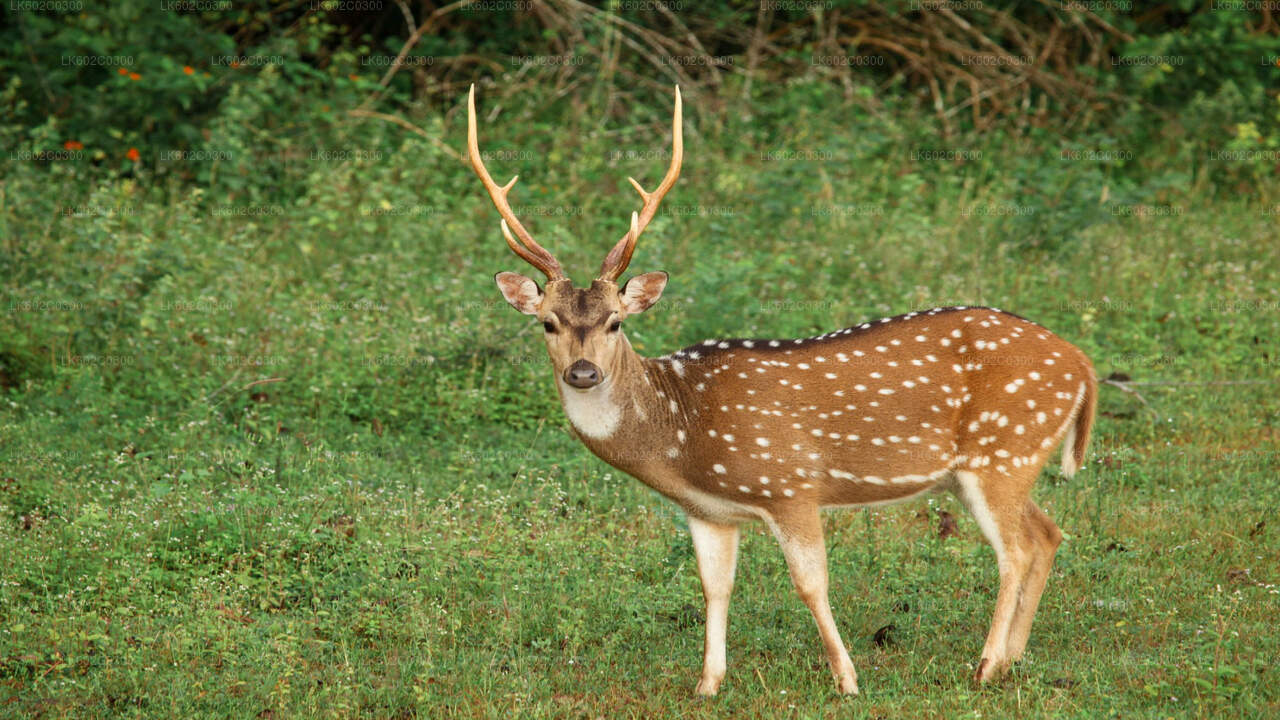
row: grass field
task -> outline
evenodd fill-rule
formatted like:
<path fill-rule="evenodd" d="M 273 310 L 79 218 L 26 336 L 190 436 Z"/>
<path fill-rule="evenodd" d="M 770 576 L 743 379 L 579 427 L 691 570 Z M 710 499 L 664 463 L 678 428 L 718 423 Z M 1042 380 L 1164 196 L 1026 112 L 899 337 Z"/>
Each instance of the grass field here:
<path fill-rule="evenodd" d="M 1280 265 L 1273 208 L 1222 198 L 1196 184 L 1154 206 L 1109 204 L 1104 188 L 1083 199 L 1029 206 L 1002 183 L 1001 160 L 918 173 L 889 161 L 839 162 L 903 142 L 893 134 L 819 155 L 803 136 L 771 155 L 736 148 L 734 127 L 707 128 L 691 137 L 684 177 L 638 248 L 631 272 L 665 269 L 673 275 L 661 304 L 627 325 L 636 348 L 653 356 L 714 336 L 793 337 L 938 304 L 989 304 L 1037 320 L 1090 353 L 1101 376 L 1127 374 L 1142 399 L 1105 385 L 1089 463 L 1073 481 L 1046 471 L 1035 497 L 1066 532 L 1025 660 L 1008 679 L 979 690 L 967 684 L 988 624 L 998 578 L 993 557 L 967 513 L 949 495 L 885 509 L 829 514 L 827 524 L 834 610 L 860 675 L 861 697 L 836 696 L 812 619 L 793 592 L 778 546 L 757 526 L 745 533 L 729 628 L 729 674 L 717 699 L 692 698 L 701 662 L 701 597 L 685 522 L 674 506 L 592 457 L 568 432 L 535 323 L 506 307 L 490 278 L 498 270 L 528 271 L 505 247 L 478 181 L 428 144 L 414 145 L 393 162 L 328 166 L 312 195 L 290 205 L 231 208 L 196 192 L 111 182 L 73 199 L 55 197 L 34 173 L 6 179 L 0 205 L 4 304 L 0 471 L 0 717 L 165 717 L 1273 717 L 1279 714 L 1279 481 Z M 581 282 L 622 230 L 634 201 L 622 178 L 631 173 L 651 184 L 666 160 L 609 156 L 609 138 L 519 161 L 489 162 L 494 174 L 523 173 L 516 193 L 535 233 Z M 514 123 L 485 129 L 495 149 L 524 141 Z M 625 142 L 660 147 L 657 123 Z M 957 516 L 958 533 L 940 536 L 941 511 Z M 1069 178 L 1078 168 L 1057 157 L 1056 177 Z"/>

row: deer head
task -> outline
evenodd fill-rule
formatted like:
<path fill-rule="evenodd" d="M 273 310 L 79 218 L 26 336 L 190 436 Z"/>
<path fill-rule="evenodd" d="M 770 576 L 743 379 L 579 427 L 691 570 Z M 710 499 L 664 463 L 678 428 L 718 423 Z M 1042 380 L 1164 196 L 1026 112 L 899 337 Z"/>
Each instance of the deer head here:
<path fill-rule="evenodd" d="M 478 145 L 474 84 L 468 98 L 468 147 L 470 162 L 501 215 L 501 232 L 512 251 L 546 276 L 545 289 L 529 277 L 513 272 L 498 272 L 494 279 L 507 302 L 522 313 L 535 316 L 543 326 L 546 345 L 557 377 L 570 389 L 584 392 L 608 383 L 632 352 L 621 326 L 628 316 L 642 312 L 658 301 L 669 277 L 666 272 L 650 272 L 635 276 L 620 286 L 617 281 L 629 264 L 638 239 L 656 213 L 661 201 L 677 180 L 683 157 L 681 97 L 677 86 L 675 93 L 672 160 L 665 177 L 653 193 L 647 192 L 632 178 L 627 178 L 644 199 L 640 213 L 632 213 L 630 228 L 604 258 L 597 276 L 587 288 L 575 288 L 554 256 L 534 240 L 511 209 L 507 196 L 519 177 L 515 175 L 504 187 L 497 184 L 485 168 Z"/>

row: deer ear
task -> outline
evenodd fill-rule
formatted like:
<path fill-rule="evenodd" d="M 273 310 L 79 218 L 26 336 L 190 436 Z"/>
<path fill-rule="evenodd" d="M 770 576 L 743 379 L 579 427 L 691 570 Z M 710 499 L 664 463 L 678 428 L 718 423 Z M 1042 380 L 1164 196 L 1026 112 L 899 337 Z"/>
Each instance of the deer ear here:
<path fill-rule="evenodd" d="M 620 291 L 621 303 L 628 314 L 636 314 L 642 312 L 652 306 L 659 300 L 668 280 L 667 272 L 658 271 L 638 275 L 629 279 Z"/>
<path fill-rule="evenodd" d="M 495 281 L 507 302 L 520 312 L 529 315 L 535 315 L 543 299 L 544 294 L 535 281 L 517 273 L 511 272 L 500 272 L 495 275 Z"/>

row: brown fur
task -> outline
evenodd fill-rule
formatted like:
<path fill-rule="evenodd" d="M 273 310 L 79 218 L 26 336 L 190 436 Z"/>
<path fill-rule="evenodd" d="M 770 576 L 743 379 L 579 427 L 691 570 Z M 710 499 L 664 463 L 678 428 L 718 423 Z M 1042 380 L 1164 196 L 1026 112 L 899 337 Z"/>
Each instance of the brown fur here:
<path fill-rule="evenodd" d="M 977 675 L 983 682 L 1003 672 L 1023 648 L 1061 533 L 1028 498 L 1034 479 L 1069 429 L 1076 431 L 1073 446 L 1062 449 L 1082 463 L 1098 388 L 1092 367 L 1084 353 L 1033 322 L 990 308 L 944 308 L 896 317 L 797 341 L 741 340 L 709 341 L 661 358 L 642 358 L 610 323 L 629 316 L 615 284 L 599 280 L 579 290 L 566 281 L 551 282 L 535 314 L 560 329 L 545 336 L 556 377 L 584 358 L 604 370 L 602 385 L 582 391 L 557 382 L 574 430 L 593 453 L 679 504 L 723 551 L 731 527 L 744 520 L 763 519 L 784 546 L 799 593 L 814 614 L 841 690 L 856 691 L 856 678 L 829 613 L 819 508 L 893 502 L 938 489 L 956 489 L 958 473 L 973 477 L 976 495 L 960 494 L 977 516 L 991 518 L 985 528 L 1001 562 L 1001 585 L 996 614 Z M 606 394 L 618 417 L 606 434 L 590 424 L 593 416 L 573 409 L 584 398 Z M 718 649 L 710 645 L 699 692 L 712 693 L 719 687 Z M 661 287 L 650 287 L 641 300 L 648 307 Z M 722 567 L 713 557 L 701 561 L 702 566 Z M 711 593 L 707 610 L 720 599 Z"/>

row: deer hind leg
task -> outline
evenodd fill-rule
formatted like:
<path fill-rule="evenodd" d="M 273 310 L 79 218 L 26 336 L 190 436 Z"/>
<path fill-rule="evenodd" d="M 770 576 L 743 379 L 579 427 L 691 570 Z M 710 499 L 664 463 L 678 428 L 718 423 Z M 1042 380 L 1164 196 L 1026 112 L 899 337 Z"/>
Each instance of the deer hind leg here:
<path fill-rule="evenodd" d="M 688 521 L 700 575 L 706 607 L 706 618 L 703 671 L 695 692 L 700 695 L 709 696 L 716 694 L 726 672 L 726 642 L 728 607 L 734 579 L 740 533 L 738 526 L 714 524 L 689 515 Z"/>
<path fill-rule="evenodd" d="M 1010 630 L 1018 610 L 1022 593 L 1023 581 L 1027 576 L 1031 561 L 1024 539 L 1024 506 L 1029 488 L 1012 478 L 1002 477 L 993 483 L 989 473 L 981 476 L 971 471 L 956 471 L 957 494 L 974 517 L 996 555 L 1000 581 L 992 621 L 974 677 L 975 681 L 986 682 L 999 676 L 1007 669 L 1011 661 L 1009 644 Z M 999 498 L 992 490 L 997 484 L 1000 490 Z"/>
<path fill-rule="evenodd" d="M 1025 648 L 1035 614 L 1058 548 L 1063 536 L 1056 524 L 1029 499 L 1025 504 L 1023 521 L 1024 543 L 1030 560 L 1022 583 L 1020 600 L 1009 631 L 1007 645 L 1009 660 L 1014 661 L 1020 658 Z"/>
<path fill-rule="evenodd" d="M 773 518 L 768 524 L 781 546 L 797 592 L 814 617 L 839 691 L 845 694 L 858 694 L 856 672 L 841 638 L 829 604 L 827 562 L 820 517 L 816 506 L 794 512 L 783 518 Z"/>

